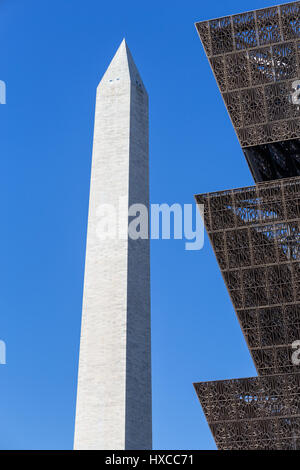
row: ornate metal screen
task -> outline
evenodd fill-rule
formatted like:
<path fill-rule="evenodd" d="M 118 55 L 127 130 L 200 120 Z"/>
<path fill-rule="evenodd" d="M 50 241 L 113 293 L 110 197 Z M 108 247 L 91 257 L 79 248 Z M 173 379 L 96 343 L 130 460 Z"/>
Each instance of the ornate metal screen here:
<path fill-rule="evenodd" d="M 300 449 L 300 373 L 271 376 L 198 383 L 194 385 L 219 450 L 272 449 L 280 449 L 291 450 Z"/>
<path fill-rule="evenodd" d="M 300 1 L 279 6 L 197 23 L 197 28 L 245 155 L 257 185 L 244 188 L 196 195 L 196 202 L 204 205 L 204 222 L 238 318 L 259 376 L 251 378 L 198 383 L 194 385 L 219 449 L 300 449 L 300 369 L 292 359 L 292 342 L 300 340 L 300 108 L 300 17 Z"/>
<path fill-rule="evenodd" d="M 204 222 L 249 348 L 260 377 L 200 383 L 194 384 L 197 393 L 219 449 L 300 449 L 300 368 L 292 363 L 292 343 L 300 338 L 300 177 L 262 183 L 249 187 L 199 195 L 195 196 L 197 203 L 204 205 Z"/>
<path fill-rule="evenodd" d="M 295 145 L 299 147 L 300 127 L 299 82 L 300 76 L 300 1 L 278 6 L 196 23 L 197 29 L 233 124 L 255 180 L 260 181 L 300 175 L 300 147 L 297 151 L 296 161 L 291 170 L 286 162 L 288 149 L 281 145 L 270 146 L 270 143 L 281 143 L 287 140 L 293 140 Z M 284 164 L 278 166 L 274 152 L 280 154 Z M 247 149 L 253 146 L 257 147 L 250 154 Z"/>
<path fill-rule="evenodd" d="M 204 205 L 204 221 L 221 270 L 255 364 L 259 374 L 293 372 L 295 368 L 291 361 L 291 343 L 300 338 L 300 178 L 275 180 L 275 182 L 261 183 L 256 186 L 195 196 L 197 202 Z"/>

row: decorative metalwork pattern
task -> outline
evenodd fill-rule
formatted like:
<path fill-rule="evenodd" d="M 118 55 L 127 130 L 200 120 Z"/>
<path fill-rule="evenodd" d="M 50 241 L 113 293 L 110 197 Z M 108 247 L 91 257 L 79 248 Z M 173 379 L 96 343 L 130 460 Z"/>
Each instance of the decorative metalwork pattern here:
<path fill-rule="evenodd" d="M 277 375 L 266 377 L 258 377 L 210 382 L 195 383 L 194 386 L 217 445 L 220 450 L 231 450 L 280 449 L 291 450 L 300 449 L 300 373 Z"/>
<path fill-rule="evenodd" d="M 219 449 L 227 450 L 262 449 L 300 449 L 300 369 L 292 359 L 292 343 L 300 338 L 300 106 L 297 102 L 300 95 L 300 1 L 278 6 L 198 23 L 196 26 L 255 181 L 256 186 L 199 195 L 195 196 L 197 203 L 204 205 L 204 222 L 242 329 L 259 375 L 253 378 L 198 383 L 194 384 L 198 396 Z"/>
<path fill-rule="evenodd" d="M 250 350 L 259 374 L 287 373 L 296 370 L 291 361 L 291 343 L 300 337 L 300 177 L 258 184 L 257 186 L 198 195 L 195 200 L 200 204 L 204 204 L 204 222 L 230 295 Z"/>
<path fill-rule="evenodd" d="M 196 23 L 197 29 L 225 102 L 242 147 L 246 147 L 296 138 L 300 138 L 300 106 L 293 103 L 292 97 L 298 89 L 297 81 L 300 77 L 300 2 L 288 4 L 202 22 Z"/>

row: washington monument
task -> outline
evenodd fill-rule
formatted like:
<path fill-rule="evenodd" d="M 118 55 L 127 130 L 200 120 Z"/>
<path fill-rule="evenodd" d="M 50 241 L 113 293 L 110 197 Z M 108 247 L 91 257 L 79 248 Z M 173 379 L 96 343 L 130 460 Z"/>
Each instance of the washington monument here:
<path fill-rule="evenodd" d="M 97 89 L 87 239 L 79 365 L 74 449 L 152 449 L 150 306 L 150 272 L 149 239 L 133 239 L 128 236 L 128 209 L 133 204 L 143 204 L 148 208 L 149 204 L 148 135 L 148 96 L 125 40 L 123 40 Z M 119 209 L 118 220 L 123 220 L 121 229 L 126 236 L 120 237 L 117 233 L 106 238 L 99 234 L 103 207 L 119 207 L 119 198 L 124 201 L 123 210 Z"/>

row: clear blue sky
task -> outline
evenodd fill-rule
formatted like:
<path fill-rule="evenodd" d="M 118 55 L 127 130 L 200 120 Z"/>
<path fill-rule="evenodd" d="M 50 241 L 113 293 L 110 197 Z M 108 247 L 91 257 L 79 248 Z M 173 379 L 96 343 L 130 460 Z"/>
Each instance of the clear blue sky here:
<path fill-rule="evenodd" d="M 38 0 L 0 0 L 1 79 L 7 83 L 7 105 L 0 105 L 0 201 L 2 218 L 0 283 L 1 287 L 0 339 L 7 343 L 7 365 L 0 365 L 0 449 L 67 449 L 72 447 L 85 248 L 95 96 L 96 86 L 124 36 L 127 41 L 150 96 L 150 170 L 152 203 L 192 203 L 194 194 L 252 184 L 252 179 L 194 27 L 193 22 L 272 5 L 274 1 L 256 0 L 240 0 L 205 2 L 168 0 L 162 1 Z M 153 421 L 154 449 L 211 449 L 215 446 L 192 385 L 193 381 L 249 376 L 256 374 L 210 245 L 206 236 L 203 251 L 184 251 L 184 241 L 152 240 L 151 245 L 153 381 Z"/>

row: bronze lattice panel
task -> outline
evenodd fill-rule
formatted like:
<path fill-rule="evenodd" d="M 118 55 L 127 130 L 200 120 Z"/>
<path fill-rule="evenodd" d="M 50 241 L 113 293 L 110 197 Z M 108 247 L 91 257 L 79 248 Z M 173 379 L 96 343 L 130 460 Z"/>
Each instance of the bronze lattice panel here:
<path fill-rule="evenodd" d="M 300 218 L 300 177 L 259 184 L 255 186 L 212 193 L 197 195 L 196 199 L 199 204 L 204 204 L 204 222 L 235 309 L 254 361 L 259 374 L 289 373 L 294 371 L 295 367 L 291 361 L 291 343 L 300 338 Z"/>
<path fill-rule="evenodd" d="M 280 449 L 293 450 L 300 449 L 300 373 L 269 376 L 265 377 L 257 377 L 209 382 L 195 383 L 194 386 L 219 450 L 231 450 Z"/>
<path fill-rule="evenodd" d="M 283 5 L 197 23 L 196 26 L 253 176 L 258 186 L 198 195 L 195 200 L 204 206 L 204 222 L 240 323 L 259 375 L 253 378 L 196 383 L 195 388 L 219 449 L 300 449 L 300 369 L 292 361 L 292 343 L 300 338 L 300 267 L 299 263 L 300 217 L 300 106 L 295 99 L 300 90 L 300 1 Z"/>
<path fill-rule="evenodd" d="M 300 137 L 300 106 L 293 103 L 292 96 L 298 88 L 294 82 L 300 78 L 300 1 L 283 5 L 196 23 L 197 29 L 208 58 L 242 147 L 250 146 L 298 138 Z"/>

